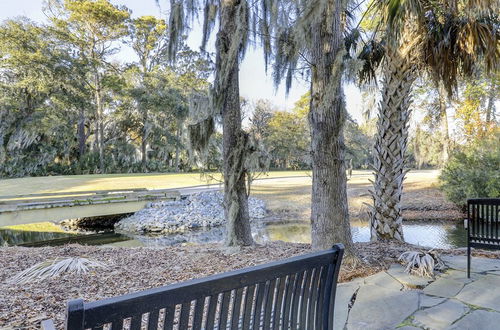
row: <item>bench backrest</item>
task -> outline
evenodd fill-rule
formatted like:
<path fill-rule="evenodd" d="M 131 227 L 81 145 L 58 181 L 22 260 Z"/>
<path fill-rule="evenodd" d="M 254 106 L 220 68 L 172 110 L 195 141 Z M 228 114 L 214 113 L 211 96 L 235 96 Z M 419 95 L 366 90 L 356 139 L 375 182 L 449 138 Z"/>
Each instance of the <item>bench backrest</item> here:
<path fill-rule="evenodd" d="M 479 199 L 468 199 L 468 240 L 470 246 L 487 248 L 500 246 L 500 222 L 499 218 L 500 206 L 500 199 L 496 198 L 483 198 Z"/>
<path fill-rule="evenodd" d="M 343 252 L 343 245 L 336 245 L 330 250 L 316 252 L 284 260 L 167 286 L 94 302 L 85 303 L 80 299 L 68 302 L 66 328 L 71 330 L 92 329 L 123 329 L 173 329 L 270 329 L 333 329 L 333 314 L 336 285 Z"/>

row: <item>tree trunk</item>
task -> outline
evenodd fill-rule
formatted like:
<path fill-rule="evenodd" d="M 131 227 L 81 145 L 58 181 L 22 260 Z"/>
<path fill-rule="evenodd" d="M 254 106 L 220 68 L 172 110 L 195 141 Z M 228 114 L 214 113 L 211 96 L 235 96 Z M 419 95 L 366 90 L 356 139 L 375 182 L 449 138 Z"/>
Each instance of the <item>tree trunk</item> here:
<path fill-rule="evenodd" d="M 309 119 L 311 131 L 312 176 L 312 201 L 311 205 L 312 249 L 324 249 L 331 248 L 332 244 L 339 242 L 344 244 L 348 254 L 353 255 L 354 251 L 350 227 L 346 186 L 345 147 L 344 143 L 343 130 L 346 119 L 346 111 L 343 90 L 341 81 L 343 69 L 343 58 L 345 54 L 343 43 L 344 15 L 346 4 L 344 0 L 331 0 L 326 11 L 311 29 L 313 44 L 311 52 L 312 69 L 311 96 Z"/>
<path fill-rule="evenodd" d="M 414 155 L 418 171 L 419 170 L 422 168 L 423 164 L 423 159 L 422 154 L 420 148 L 420 142 L 421 144 L 420 138 L 421 132 L 420 127 L 421 126 L 417 125 L 414 142 Z"/>
<path fill-rule="evenodd" d="M 486 112 L 486 122 L 488 126 L 496 120 L 495 115 L 495 103 L 497 95 L 497 87 L 495 77 L 492 77 L 490 82 L 488 100 Z"/>
<path fill-rule="evenodd" d="M 443 142 L 442 159 L 442 167 L 448 162 L 450 149 L 450 144 L 449 129 L 447 111 L 447 98 L 446 91 L 442 83 L 440 83 L 438 88 L 439 96 L 440 117 L 441 121 L 441 125 L 443 137 L 442 144 Z"/>
<path fill-rule="evenodd" d="M 411 92 L 413 83 L 416 77 L 416 68 L 411 57 L 407 52 L 411 51 L 411 45 L 401 42 L 406 47 L 406 51 L 389 46 L 387 48 L 383 67 L 384 77 L 382 95 L 382 99 L 379 105 L 379 110 L 374 155 L 374 164 L 375 178 L 372 196 L 374 204 L 370 212 L 371 220 L 371 240 L 386 239 L 395 239 L 403 241 L 401 202 L 403 183 L 406 172 L 406 155 L 408 132 L 408 125 L 410 117 Z"/>
<path fill-rule="evenodd" d="M 85 111 L 83 107 L 82 106 L 79 110 L 79 116 L 77 128 L 78 142 L 78 152 L 79 160 L 81 160 L 85 153 L 86 142 L 85 123 Z"/>
<path fill-rule="evenodd" d="M 148 111 L 147 109 L 143 109 L 143 125 L 141 143 L 141 158 L 142 168 L 144 172 L 147 170 L 147 141 L 149 133 L 149 129 L 148 124 L 149 126 L 148 119 Z"/>
<path fill-rule="evenodd" d="M 246 173 L 244 167 L 248 138 L 241 128 L 241 115 L 239 89 L 239 50 L 241 46 L 241 41 L 237 35 L 238 27 L 238 12 L 240 6 L 247 6 L 244 0 L 222 0 L 220 10 L 220 29 L 217 35 L 216 48 L 217 55 L 216 60 L 216 75 L 214 85 L 214 96 L 223 118 L 223 147 L 224 169 L 224 201 L 227 235 L 225 243 L 229 246 L 252 245 L 253 241 L 251 234 L 248 205 L 245 183 Z M 234 57 L 234 49 L 238 49 L 238 55 Z"/>
<path fill-rule="evenodd" d="M 181 136 L 181 124 L 179 119 L 177 122 L 176 138 L 177 137 L 176 145 L 175 150 L 175 171 L 178 172 L 179 172 L 180 168 L 179 167 L 180 149 L 179 145 Z"/>
<path fill-rule="evenodd" d="M 2 168 L 3 164 L 6 160 L 7 159 L 7 155 L 5 143 L 5 134 L 7 133 L 7 129 L 11 123 L 7 120 L 7 111 L 3 110 L 0 110 L 0 168 Z M 0 175 L 1 177 L 1 173 L 0 171 Z"/>
<path fill-rule="evenodd" d="M 99 73 L 96 70 L 95 77 L 95 82 L 96 86 L 95 90 L 96 112 L 96 144 L 98 149 L 99 157 L 99 168 L 101 174 L 105 172 L 104 165 L 104 133 L 103 118 L 102 97 L 101 82 Z"/>

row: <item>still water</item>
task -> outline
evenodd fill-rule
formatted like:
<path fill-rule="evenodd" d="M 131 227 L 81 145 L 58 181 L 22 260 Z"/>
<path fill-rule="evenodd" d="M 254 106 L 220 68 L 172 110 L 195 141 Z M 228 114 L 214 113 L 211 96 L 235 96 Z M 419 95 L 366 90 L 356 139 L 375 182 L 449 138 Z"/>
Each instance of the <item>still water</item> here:
<path fill-rule="evenodd" d="M 198 231 L 181 234 L 155 236 L 122 234 L 113 232 L 85 235 L 77 235 L 70 233 L 35 232 L 0 229 L 0 246 L 23 245 L 33 246 L 54 245 L 73 243 L 92 245 L 125 246 L 166 246 L 185 243 L 209 243 L 222 241 L 224 236 L 224 228 L 220 227 L 205 231 Z M 466 246 L 466 232 L 461 221 L 448 221 L 446 222 L 425 222 L 405 223 L 403 227 L 405 240 L 409 243 L 435 248 L 453 248 Z M 289 222 L 285 223 L 261 225 L 253 230 L 254 239 L 260 243 L 268 241 L 282 240 L 287 242 L 310 243 L 310 224 L 303 222 Z M 353 222 L 351 226 L 354 242 L 367 242 L 370 238 L 369 224 L 365 222 Z"/>
<path fill-rule="evenodd" d="M 461 221 L 450 221 L 446 222 L 427 222 L 407 223 L 403 225 L 403 231 L 406 242 L 413 244 L 435 248 L 448 248 L 465 247 L 467 242 L 466 239 L 466 231 Z M 290 242 L 305 243 L 310 243 L 310 236 L 311 232 L 309 224 L 300 223 L 294 224 L 269 225 L 265 229 L 266 240 L 281 240 Z M 351 233 L 355 242 L 368 242 L 370 239 L 370 229 L 367 223 L 361 222 L 355 222 L 351 224 Z"/>

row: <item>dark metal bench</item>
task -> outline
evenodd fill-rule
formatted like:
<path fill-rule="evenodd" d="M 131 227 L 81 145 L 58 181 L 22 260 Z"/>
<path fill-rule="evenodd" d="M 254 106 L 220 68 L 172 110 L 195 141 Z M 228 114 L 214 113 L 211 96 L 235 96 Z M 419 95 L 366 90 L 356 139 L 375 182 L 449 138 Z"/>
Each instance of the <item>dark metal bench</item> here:
<path fill-rule="evenodd" d="M 500 203 L 500 199 L 496 198 L 482 198 L 480 199 L 469 199 L 467 203 L 468 204 L 467 229 L 468 234 L 467 245 L 467 276 L 470 277 L 471 255 L 471 248 L 500 249 L 500 225 L 499 221 Z"/>
<path fill-rule="evenodd" d="M 343 246 L 339 244 L 328 250 L 309 254 L 280 261 L 171 285 L 94 302 L 85 302 L 81 299 L 69 301 L 67 309 L 66 329 L 72 330 L 93 329 L 180 329 L 326 329 L 333 330 L 333 319 L 334 303 L 338 274 L 343 254 Z M 51 320 L 41 322 L 44 330 L 55 329 L 54 324 Z"/>

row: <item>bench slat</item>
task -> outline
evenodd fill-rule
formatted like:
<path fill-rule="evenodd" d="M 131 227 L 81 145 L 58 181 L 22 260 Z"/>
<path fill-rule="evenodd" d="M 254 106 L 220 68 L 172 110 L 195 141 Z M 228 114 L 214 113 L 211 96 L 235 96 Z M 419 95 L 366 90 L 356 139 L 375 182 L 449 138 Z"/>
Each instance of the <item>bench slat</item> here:
<path fill-rule="evenodd" d="M 252 320 L 252 311 L 254 303 L 254 298 L 256 289 L 256 285 L 252 285 L 248 287 L 247 287 L 244 310 L 243 325 L 243 329 L 249 329 L 251 320 Z"/>
<path fill-rule="evenodd" d="M 242 309 L 241 310 L 242 304 L 242 300 L 244 288 L 240 288 L 235 291 L 234 303 L 233 306 L 231 321 L 232 319 L 231 325 L 231 329 L 238 329 L 240 324 L 240 316 Z"/>
<path fill-rule="evenodd" d="M 286 281 L 286 277 L 280 277 L 278 280 L 277 288 L 276 299 L 273 305 L 274 312 L 273 319 L 273 325 L 274 329 L 278 329 L 280 325 L 280 323 L 282 312 L 282 308 L 284 293 Z"/>
<path fill-rule="evenodd" d="M 262 304 L 265 297 L 264 296 L 266 288 L 266 282 L 262 282 L 257 284 L 256 294 L 255 301 L 255 306 L 253 312 L 252 329 L 256 330 L 260 329 L 262 313 Z"/>
<path fill-rule="evenodd" d="M 189 322 L 189 318 L 191 309 L 191 302 L 186 302 L 181 305 L 180 318 L 180 329 L 184 329 L 188 327 Z"/>
<path fill-rule="evenodd" d="M 159 310 L 155 309 L 156 310 L 151 311 L 148 316 L 148 330 L 157 330 L 158 328 L 159 314 Z"/>
<path fill-rule="evenodd" d="M 163 329 L 166 330 L 172 330 L 173 328 L 173 324 L 175 313 L 175 306 L 166 306 L 164 310 L 164 319 L 163 317 L 164 322 Z"/>
<path fill-rule="evenodd" d="M 116 323 L 108 323 L 109 327 L 110 330 L 122 330 L 123 328 L 123 321 L 122 319 L 119 323 L 115 322 Z"/>
<path fill-rule="evenodd" d="M 323 318 L 325 314 L 324 307 L 325 307 L 324 303 L 325 297 L 325 290 L 328 285 L 328 278 L 327 278 L 329 266 L 325 266 L 321 268 L 321 272 L 320 283 L 318 287 L 318 298 L 317 305 L 318 311 L 316 314 L 317 324 L 317 328 L 319 328 Z"/>
<path fill-rule="evenodd" d="M 294 290 L 293 295 L 291 310 L 291 328 L 293 329 L 297 329 L 299 312 L 298 306 L 299 308 L 300 295 L 304 279 L 304 272 L 300 272 L 297 276 L 297 277 Z"/>
<path fill-rule="evenodd" d="M 273 302 L 275 297 L 276 285 L 277 279 L 272 279 L 267 286 L 267 290 L 266 299 L 264 303 L 264 313 L 263 324 L 264 330 L 272 329 L 271 328 L 271 318 L 273 310 Z"/>
<path fill-rule="evenodd" d="M 205 301 L 206 301 L 205 297 L 196 300 L 195 305 L 194 314 L 193 325 L 193 329 L 201 329 L 202 325 L 203 318 L 203 314 L 205 309 Z"/>
<path fill-rule="evenodd" d="M 141 329 L 142 321 L 142 314 L 136 314 L 131 317 L 131 321 L 130 328 L 132 330 L 139 330 Z"/>
<path fill-rule="evenodd" d="M 317 286 L 319 282 L 320 268 L 316 268 L 312 271 L 314 271 L 313 278 L 311 283 L 311 287 L 309 299 L 308 316 L 308 328 L 312 328 L 312 327 L 315 323 L 315 316 L 317 312 L 316 307 L 317 298 L 318 292 L 318 288 Z"/>
<path fill-rule="evenodd" d="M 225 330 L 227 327 L 228 316 L 228 312 L 230 307 L 231 293 L 233 291 L 227 291 L 223 293 L 223 294 L 219 316 L 219 329 L 221 330 Z"/>
<path fill-rule="evenodd" d="M 211 330 L 214 326 L 216 309 L 217 309 L 218 301 L 219 294 L 217 294 L 215 295 L 210 296 L 209 302 L 209 306 L 207 316 L 207 323 L 206 328 Z"/>
<path fill-rule="evenodd" d="M 310 290 L 311 280 L 312 270 L 306 270 L 306 274 L 305 276 L 303 288 L 302 287 L 301 293 L 300 312 L 301 310 L 299 321 L 300 321 L 299 326 L 300 329 L 306 329 L 307 317 L 307 307 L 309 294 Z"/>
<path fill-rule="evenodd" d="M 288 280 L 285 286 L 285 292 L 283 304 L 283 316 L 282 320 L 283 324 L 283 327 L 287 329 L 290 327 L 290 318 L 291 300 L 296 277 L 296 274 L 291 274 L 288 278 Z"/>

